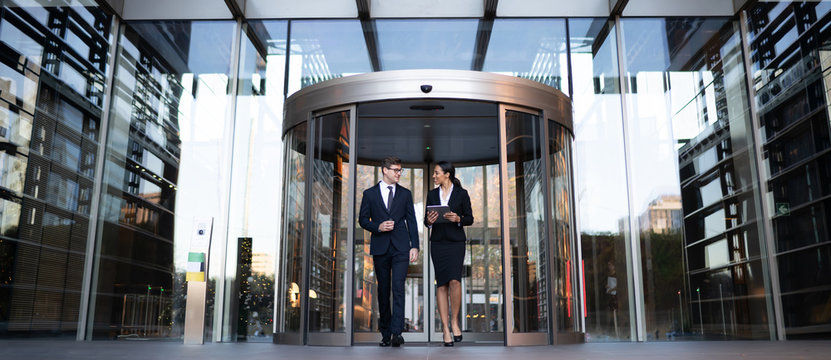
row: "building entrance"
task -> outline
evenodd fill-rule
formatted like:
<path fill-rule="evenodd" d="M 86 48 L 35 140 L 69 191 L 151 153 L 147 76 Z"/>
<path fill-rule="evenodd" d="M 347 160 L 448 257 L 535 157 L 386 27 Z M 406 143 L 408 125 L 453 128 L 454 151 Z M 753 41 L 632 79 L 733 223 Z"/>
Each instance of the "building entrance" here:
<path fill-rule="evenodd" d="M 423 225 L 426 193 L 434 187 L 430 174 L 437 161 L 451 161 L 457 168 L 457 177 L 469 192 L 475 222 L 465 229 L 466 239 L 460 317 L 465 342 L 516 345 L 539 345 L 579 341 L 582 333 L 581 285 L 572 214 L 570 105 L 567 98 L 555 90 L 529 81 L 500 75 L 453 71 L 405 71 L 362 75 L 322 83 L 300 91 L 287 100 L 283 242 L 277 300 L 275 342 L 317 345 L 346 345 L 379 342 L 378 298 L 373 261 L 369 253 L 370 233 L 359 227 L 357 218 L 363 191 L 381 180 L 380 160 L 387 156 L 398 156 L 405 163 L 400 184 L 412 191 L 421 249 L 419 260 L 410 264 L 405 286 L 404 337 L 407 342 L 443 342 L 437 307 L 433 267 L 430 261 L 429 229 Z"/>

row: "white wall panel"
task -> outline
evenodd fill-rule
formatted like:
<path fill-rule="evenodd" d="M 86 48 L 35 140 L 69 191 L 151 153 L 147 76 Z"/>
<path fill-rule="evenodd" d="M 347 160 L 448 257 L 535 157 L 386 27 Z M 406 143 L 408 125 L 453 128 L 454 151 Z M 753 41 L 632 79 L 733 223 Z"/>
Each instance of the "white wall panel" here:
<path fill-rule="evenodd" d="M 358 14 L 355 0 L 246 0 L 244 11 L 246 18 L 252 19 L 273 18 L 357 18 Z"/>
<path fill-rule="evenodd" d="M 594 17 L 607 17 L 610 11 L 609 6 L 609 0 L 580 0 L 576 1 L 570 0 L 499 0 L 497 7 L 497 16 L 504 17 L 544 17 L 548 16 L 563 17 L 571 16 Z"/>
<path fill-rule="evenodd" d="M 126 20 L 164 20 L 187 19 L 232 19 L 232 14 L 223 0 L 125 0 L 123 8 L 122 18 Z"/>
<path fill-rule="evenodd" d="M 719 0 L 630 0 L 623 12 L 623 16 L 733 16 L 735 13 L 733 1 Z"/>
<path fill-rule="evenodd" d="M 444 17 L 482 17 L 484 13 L 484 0 L 421 0 L 417 1 L 409 0 L 370 0 L 370 16 L 376 18 L 399 18 Z"/>

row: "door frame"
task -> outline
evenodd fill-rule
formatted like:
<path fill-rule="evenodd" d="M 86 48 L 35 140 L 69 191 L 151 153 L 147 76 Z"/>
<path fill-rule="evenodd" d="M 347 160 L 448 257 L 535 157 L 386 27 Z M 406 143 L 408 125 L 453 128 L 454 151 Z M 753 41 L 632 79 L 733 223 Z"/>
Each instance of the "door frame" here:
<path fill-rule="evenodd" d="M 309 332 L 309 288 L 311 272 L 311 241 L 310 234 L 311 229 L 310 225 L 304 236 L 305 240 L 303 247 L 305 256 L 303 268 L 303 284 L 301 288 L 302 299 L 301 308 L 303 319 L 301 323 L 301 333 L 306 345 L 347 346 L 351 345 L 353 341 L 353 320 L 352 311 L 344 311 L 344 332 Z M 322 116 L 345 111 L 349 111 L 349 160 L 348 169 L 350 177 L 347 182 L 348 189 L 347 194 L 348 198 L 347 207 L 349 226 L 354 223 L 355 215 L 355 191 L 356 150 L 354 141 L 356 134 L 356 104 L 349 104 L 315 111 L 310 115 L 310 129 L 308 137 L 309 151 L 310 155 L 306 165 L 306 174 L 313 174 L 316 150 L 318 145 L 316 140 L 317 124 L 317 119 Z M 348 231 L 345 257 L 346 263 L 344 285 L 344 309 L 353 309 L 354 271 L 354 231 Z M 312 223 L 311 215 L 313 204 L 307 202 L 307 225 Z M 312 196 L 312 178 L 307 176 L 306 183 L 308 196 Z"/>
<path fill-rule="evenodd" d="M 546 298 L 546 304 L 548 311 L 547 330 L 543 332 L 527 333 L 519 333 L 513 331 L 515 324 L 513 301 L 513 280 L 511 262 L 511 254 L 510 219 L 506 206 L 511 203 L 508 195 L 507 142 L 507 121 L 506 114 L 508 110 L 537 116 L 540 129 L 545 125 L 541 123 L 545 111 L 503 103 L 499 103 L 500 172 L 501 204 L 503 250 L 503 292 L 505 300 L 503 306 L 505 346 L 550 345 L 552 335 L 555 331 L 552 327 L 551 279 L 548 271 L 550 254 L 547 257 L 541 273 L 546 274 L 544 281 L 548 283 Z M 540 133 L 540 152 L 543 156 L 545 134 Z M 550 242 L 548 234 L 548 216 L 545 216 L 545 238 Z M 548 174 L 544 174 L 543 179 L 547 179 Z M 548 210 L 544 208 L 544 213 L 548 215 Z M 542 158 L 544 164 L 548 159 Z M 547 188 L 547 184 L 543 184 L 543 188 Z"/>

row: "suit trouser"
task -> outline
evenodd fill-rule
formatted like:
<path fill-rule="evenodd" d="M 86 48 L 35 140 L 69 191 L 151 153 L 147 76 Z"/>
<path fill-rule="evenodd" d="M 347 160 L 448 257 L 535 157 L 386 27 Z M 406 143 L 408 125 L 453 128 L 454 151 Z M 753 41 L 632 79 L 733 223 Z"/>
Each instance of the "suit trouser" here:
<path fill-rule="evenodd" d="M 391 334 L 399 334 L 403 331 L 404 325 L 405 291 L 405 283 L 409 260 L 409 253 L 396 251 L 391 245 L 386 254 L 380 255 L 374 255 L 373 258 L 376 278 L 378 286 L 378 300 L 380 317 L 379 330 L 384 338 L 389 338 Z M 390 292 L 392 292 L 392 306 L 390 306 Z"/>

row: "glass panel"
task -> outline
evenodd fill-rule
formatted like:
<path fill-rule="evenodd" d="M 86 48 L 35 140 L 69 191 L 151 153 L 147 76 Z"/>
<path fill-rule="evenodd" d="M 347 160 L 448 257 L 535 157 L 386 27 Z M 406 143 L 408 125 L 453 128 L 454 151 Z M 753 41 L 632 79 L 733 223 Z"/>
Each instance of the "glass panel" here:
<path fill-rule="evenodd" d="M 575 195 L 579 220 L 586 294 L 586 338 L 588 342 L 626 340 L 631 338 L 631 327 L 635 324 L 630 319 L 634 306 L 630 285 L 627 258 L 631 255 L 628 235 L 629 223 L 620 86 L 617 58 L 618 54 L 614 23 L 605 19 L 568 19 L 569 25 L 572 73 L 574 86 L 573 104 L 574 114 L 574 133 L 575 181 Z"/>
<path fill-rule="evenodd" d="M 378 47 L 381 69 L 386 70 L 419 69 L 453 69 L 466 70 L 470 69 L 473 57 L 478 20 L 474 19 L 408 20 L 387 20 L 379 19 L 374 21 L 377 31 Z"/>
<path fill-rule="evenodd" d="M 100 95 L 104 90 L 107 54 L 112 36 L 110 26 L 112 17 L 91 0 L 79 0 L 71 2 L 27 1 L 3 1 L 0 10 L 0 145 L 0 240 L 0 336 L 17 338 L 46 336 L 74 339 L 77 334 L 85 256 L 88 233 L 90 223 L 91 199 L 95 169 L 102 101 Z M 80 27 L 95 28 L 101 30 L 90 36 L 73 39 L 77 46 L 90 48 L 82 62 L 74 62 L 70 57 L 74 52 L 60 36 Z M 75 80 L 60 75 L 62 67 L 72 67 L 85 87 L 90 82 L 100 91 L 95 95 L 74 92 Z M 80 11 L 89 14 L 88 18 L 75 18 Z M 47 75 L 41 66 L 52 73 Z"/>
<path fill-rule="evenodd" d="M 498 73 L 533 80 L 555 88 L 568 94 L 568 60 L 566 52 L 566 22 L 562 19 L 495 19 L 492 29 L 482 71 Z"/>
<path fill-rule="evenodd" d="M 354 268 L 353 332 L 379 333 L 379 317 L 377 297 L 377 283 L 374 272 L 373 258 L 370 254 L 370 241 L 371 233 L 361 228 L 356 215 L 354 222 L 355 235 L 354 252 Z M 422 245 L 417 262 L 410 263 L 405 283 L 404 332 L 424 333 L 426 321 L 423 266 L 425 259 L 425 247 Z M 414 168 L 405 166 L 398 184 L 412 191 L 417 224 L 423 223 L 424 203 L 426 196 L 424 189 L 425 173 L 423 168 Z M 359 164 L 357 166 L 355 212 L 359 212 L 364 190 L 380 182 L 382 177 L 381 168 L 377 166 Z M 419 243 L 424 246 L 426 233 L 423 226 L 418 226 Z M 364 146 L 361 150 L 370 153 L 378 153 L 376 149 Z M 358 142 L 363 137 L 358 126 Z"/>
<path fill-rule="evenodd" d="M 456 166 L 456 176 L 469 193 L 474 223 L 470 226 L 465 227 L 466 237 L 468 246 L 465 253 L 464 266 L 462 281 L 461 327 L 463 332 L 486 333 L 498 333 L 503 331 L 503 306 L 504 298 L 502 288 L 502 253 L 499 180 L 499 165 Z M 434 315 L 433 332 L 440 336 L 435 340 L 440 340 L 442 331 L 439 313 L 437 308 Z M 494 157 L 499 155 L 494 153 Z"/>
<path fill-rule="evenodd" d="M 758 268 L 760 253 L 745 254 L 763 239 L 758 218 L 758 188 L 754 179 L 753 144 L 738 23 L 727 18 L 629 19 L 622 20 L 627 70 L 631 92 L 626 97 L 631 164 L 631 192 L 639 227 L 635 232 L 641 250 L 647 340 L 668 340 L 717 336 L 721 338 L 770 338 L 768 310 L 742 294 L 764 294 L 766 289 L 762 282 L 751 282 L 744 271 L 726 271 L 724 266 L 731 263 L 737 269 Z M 686 282 L 712 278 L 714 282 L 733 283 L 732 291 L 698 291 L 700 287 Z M 737 239 L 746 234 L 755 245 L 749 247 Z M 736 310 L 722 312 L 720 306 L 710 306 L 715 302 Z"/>
<path fill-rule="evenodd" d="M 773 1 L 755 3 L 747 9 L 747 24 L 752 72 L 759 123 L 766 172 L 762 177 L 770 204 L 770 218 L 773 228 L 774 250 L 777 254 L 778 272 L 771 275 L 777 277 L 780 287 L 785 334 L 788 339 L 828 338 L 829 317 L 818 315 L 817 309 L 831 308 L 828 277 L 831 214 L 828 210 L 831 191 L 831 122 L 831 98 L 828 93 L 831 82 L 831 52 L 829 48 L 828 25 L 831 21 L 829 2 L 801 2 Z"/>
<path fill-rule="evenodd" d="M 351 181 L 349 170 L 349 160 L 350 111 L 342 111 L 315 118 L 314 139 L 315 148 L 312 168 L 310 253 L 309 298 L 309 332 L 345 332 L 346 294 L 347 244 L 347 238 L 350 225 L 348 187 Z"/>
<path fill-rule="evenodd" d="M 360 21 L 356 20 L 298 20 L 290 22 L 291 32 L 288 83 L 287 97 L 300 89 L 319 82 L 350 75 L 371 72 L 372 69 Z"/>
<path fill-rule="evenodd" d="M 575 231 L 572 225 L 574 220 L 572 198 L 571 145 L 572 139 L 571 134 L 567 129 L 555 122 L 549 120 L 549 160 L 551 172 L 550 177 L 551 218 L 550 222 L 553 247 L 553 253 L 550 261 L 553 269 L 554 303 L 556 310 L 557 328 L 558 332 L 573 332 L 579 330 L 580 317 L 584 315 L 580 310 L 583 306 L 576 302 L 585 297 L 580 292 L 577 269 L 583 265 L 575 263 L 578 259 L 575 247 Z"/>
<path fill-rule="evenodd" d="M 271 342 L 274 329 L 275 291 L 276 271 L 280 262 L 278 255 L 281 245 L 282 187 L 274 184 L 283 180 L 283 165 L 274 160 L 283 158 L 282 108 L 284 99 L 285 50 L 288 21 L 253 21 L 243 25 L 236 101 L 234 131 L 234 142 L 228 230 L 232 245 L 227 248 L 225 278 L 227 291 L 223 322 L 230 331 L 223 335 L 223 341 Z M 151 166 L 146 158 L 146 168 Z"/>
<path fill-rule="evenodd" d="M 97 339 L 162 338 L 181 338 L 183 331 L 187 264 L 194 218 L 214 217 L 211 247 L 208 262 L 208 306 L 205 331 L 209 340 L 214 330 L 213 304 L 223 302 L 210 296 L 216 294 L 217 279 L 226 255 L 218 250 L 225 247 L 229 189 L 231 143 L 228 113 L 231 99 L 228 95 L 234 21 L 172 21 L 168 22 L 132 22 L 124 25 L 119 41 L 119 48 L 110 119 L 100 213 L 98 221 L 97 284 L 93 284 L 92 337 Z"/>
<path fill-rule="evenodd" d="M 4 19 L 0 20 L 0 40 L 7 45 L 39 66 L 41 62 L 43 54 L 43 46 L 32 38 L 32 37 L 21 31 L 15 26 Z"/>
<path fill-rule="evenodd" d="M 545 186 L 544 180 L 545 176 L 541 145 L 542 137 L 539 116 L 515 111 L 508 110 L 505 114 L 506 120 L 506 143 L 508 183 L 508 204 L 503 204 L 508 210 L 509 227 L 511 246 L 511 272 L 513 296 L 514 328 L 510 330 L 515 333 L 544 332 L 548 330 L 549 311 L 548 306 L 548 296 L 549 292 L 546 259 L 548 255 L 548 245 L 546 233 L 544 204 Z"/>
<path fill-rule="evenodd" d="M 283 211 L 282 248 L 280 258 L 282 262 L 279 272 L 282 286 L 278 293 L 278 308 L 282 317 L 275 332 L 282 333 L 297 333 L 300 329 L 300 323 L 302 316 L 300 312 L 303 258 L 303 245 L 305 229 L 306 176 L 307 132 L 307 123 L 303 123 L 290 130 L 285 137 L 285 168 L 283 190 Z"/>

